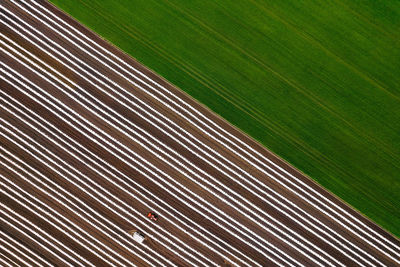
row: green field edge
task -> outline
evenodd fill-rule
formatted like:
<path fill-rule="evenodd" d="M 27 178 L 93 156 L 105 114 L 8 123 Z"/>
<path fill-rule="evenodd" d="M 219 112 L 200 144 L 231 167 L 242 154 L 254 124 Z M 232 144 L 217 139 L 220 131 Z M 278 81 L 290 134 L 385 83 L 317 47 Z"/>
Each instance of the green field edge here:
<path fill-rule="evenodd" d="M 400 197 L 395 194 L 400 185 L 396 172 L 400 169 L 399 138 L 392 133 L 400 129 L 399 123 L 393 125 L 390 121 L 399 116 L 399 110 L 394 109 L 394 114 L 384 121 L 379 122 L 381 114 L 370 113 L 368 104 L 360 107 L 360 115 L 382 127 L 385 132 L 376 134 L 366 127 L 362 128 L 345 112 L 348 107 L 341 106 L 330 96 L 320 95 L 319 92 L 305 89 L 304 81 L 289 73 L 285 76 L 281 75 L 278 64 L 271 67 L 250 52 L 244 50 L 234 42 L 192 15 L 191 12 L 168 1 L 160 1 L 159 6 L 170 6 L 169 15 L 179 14 L 185 27 L 203 34 L 213 35 L 212 43 L 229 44 L 229 53 L 243 61 L 242 57 L 252 62 L 252 68 L 271 73 L 267 78 L 284 90 L 295 90 L 294 96 L 305 98 L 304 110 L 310 114 L 323 114 L 327 116 L 319 120 L 324 123 L 327 119 L 332 129 L 354 141 L 354 146 L 362 153 L 367 145 L 376 146 L 365 152 L 368 157 L 375 153 L 379 161 L 377 167 L 388 170 L 381 174 L 387 176 L 388 181 L 378 181 L 379 171 L 374 172 L 371 168 L 364 172 L 361 165 L 358 172 L 353 173 L 350 166 L 339 159 L 326 153 L 333 149 L 310 141 L 310 132 L 291 131 L 291 125 L 280 123 L 280 118 L 268 116 L 260 105 L 253 104 L 241 90 L 229 90 L 233 87 L 221 78 L 205 71 L 203 67 L 178 55 L 161 43 L 153 40 L 132 24 L 128 24 L 117 21 L 110 14 L 99 11 L 102 7 L 94 3 L 88 4 L 83 1 L 75 1 L 86 7 L 86 11 L 79 10 L 79 7 L 62 3 L 57 0 L 50 0 L 55 4 L 106 40 L 115 45 L 150 69 L 181 89 L 253 138 L 258 142 L 310 177 L 319 184 L 396 236 L 400 238 Z M 391 86 L 397 82 L 389 79 L 383 84 L 378 76 L 356 68 L 352 63 L 348 63 L 325 46 L 314 36 L 306 32 L 298 32 L 298 39 L 312 43 L 323 56 L 336 59 L 338 68 L 346 68 L 358 75 L 357 81 L 367 84 L 372 93 L 375 87 L 383 92 L 376 94 L 393 107 L 399 99 L 398 88 Z M 344 1 L 336 1 L 343 7 L 364 22 L 388 39 L 388 43 L 392 42 L 394 30 L 383 28 L 369 21 L 364 10 L 353 11 Z M 341 84 L 324 73 L 320 75 L 314 68 L 306 71 L 321 83 L 326 83 L 327 88 L 345 88 L 346 83 Z M 293 22 L 286 22 L 281 18 L 282 14 L 268 10 L 268 13 L 284 26 L 296 32 L 296 28 Z M 374 184 L 379 190 L 381 185 L 385 186 L 381 191 L 377 191 L 378 196 L 371 195 Z M 367 183 L 359 176 L 364 174 L 372 179 Z M 345 181 L 355 181 L 356 186 L 350 187 Z M 114 29 L 130 37 L 119 36 Z M 260 8 L 260 1 L 251 1 Z M 389 69 L 393 67 L 388 63 L 384 66 Z M 355 195 L 351 193 L 354 188 L 358 189 Z M 310 127 L 308 120 L 302 123 Z M 338 134 L 330 138 L 336 141 Z M 368 158 L 368 163 L 375 161 Z M 365 99 L 353 98 L 357 101 Z M 97 17 L 102 18 L 100 23 Z M 277 107 L 280 102 L 276 101 Z"/>

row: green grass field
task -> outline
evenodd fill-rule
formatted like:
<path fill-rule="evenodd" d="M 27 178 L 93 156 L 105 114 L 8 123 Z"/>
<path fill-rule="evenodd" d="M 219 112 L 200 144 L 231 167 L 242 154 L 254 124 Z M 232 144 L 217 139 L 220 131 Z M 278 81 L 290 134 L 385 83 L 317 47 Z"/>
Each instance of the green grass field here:
<path fill-rule="evenodd" d="M 193 0 L 94 0 L 90 1 L 76 0 L 50 0 L 55 4 L 150 68 L 200 101 L 314 179 L 319 183 L 400 238 L 400 2 L 393 0 L 288 1 L 236 0 L 215 1 Z"/>

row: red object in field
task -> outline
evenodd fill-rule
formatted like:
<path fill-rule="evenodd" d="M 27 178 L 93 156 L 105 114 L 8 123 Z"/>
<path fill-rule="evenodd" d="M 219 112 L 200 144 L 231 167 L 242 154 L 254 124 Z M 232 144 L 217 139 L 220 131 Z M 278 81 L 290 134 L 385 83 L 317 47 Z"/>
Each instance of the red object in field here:
<path fill-rule="evenodd" d="M 153 212 L 149 212 L 147 215 L 147 217 L 151 219 L 152 220 L 157 221 L 158 220 L 158 216 L 154 213 Z"/>

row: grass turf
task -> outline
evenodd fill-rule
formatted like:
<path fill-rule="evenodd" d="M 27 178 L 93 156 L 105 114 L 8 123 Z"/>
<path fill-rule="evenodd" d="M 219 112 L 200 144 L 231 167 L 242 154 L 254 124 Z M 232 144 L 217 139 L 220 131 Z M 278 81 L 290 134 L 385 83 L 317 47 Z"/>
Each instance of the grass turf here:
<path fill-rule="evenodd" d="M 276 1 L 246 0 L 205 1 L 201 0 L 91 0 L 50 1 L 179 87 L 235 125 L 392 233 L 400 237 L 400 126 L 400 30 L 400 2 L 393 0 Z"/>

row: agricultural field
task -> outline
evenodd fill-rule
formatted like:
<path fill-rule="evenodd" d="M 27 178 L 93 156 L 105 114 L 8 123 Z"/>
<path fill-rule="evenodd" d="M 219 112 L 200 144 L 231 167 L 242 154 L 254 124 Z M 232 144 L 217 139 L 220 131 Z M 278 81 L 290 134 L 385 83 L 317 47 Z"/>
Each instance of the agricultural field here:
<path fill-rule="evenodd" d="M 166 79 L 180 88 L 277 154 L 361 212 L 395 235 L 400 237 L 400 136 L 400 2 L 388 0 L 295 1 L 228 0 L 224 1 L 148 0 L 144 1 L 120 0 L 64 1 L 50 1 Z"/>

